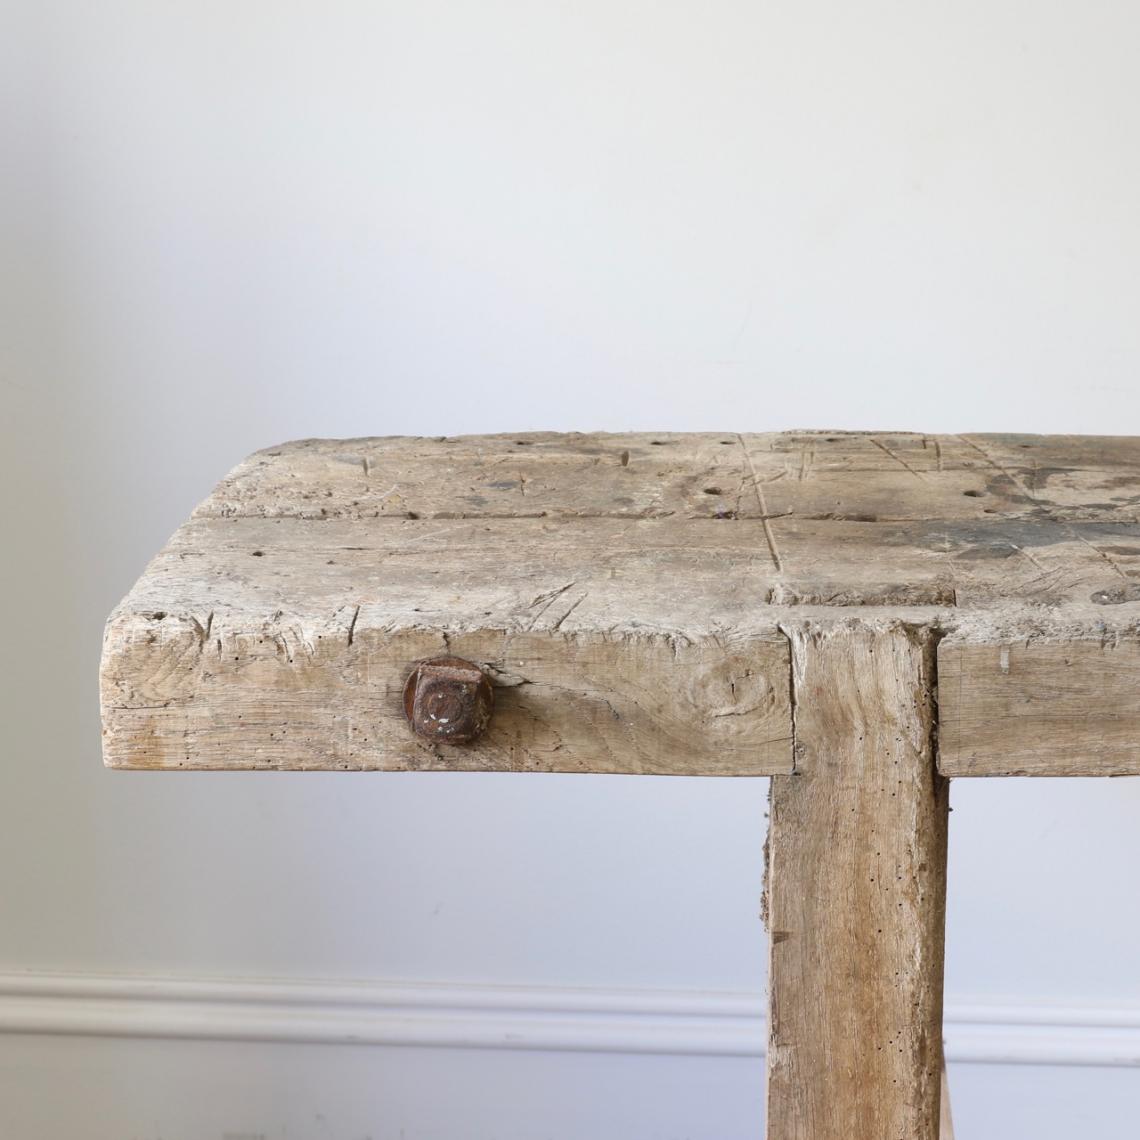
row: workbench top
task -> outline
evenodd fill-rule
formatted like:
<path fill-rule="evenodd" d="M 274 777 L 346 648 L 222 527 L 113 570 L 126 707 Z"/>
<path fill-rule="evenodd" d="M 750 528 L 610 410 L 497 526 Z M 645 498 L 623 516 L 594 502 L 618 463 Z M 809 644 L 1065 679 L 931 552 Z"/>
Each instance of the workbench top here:
<path fill-rule="evenodd" d="M 171 538 L 108 621 L 101 674 L 106 763 L 127 768 L 462 769 L 750 775 L 789 773 L 795 768 L 788 629 L 847 622 L 926 625 L 938 631 L 940 766 L 947 775 L 1140 771 L 1140 438 L 796 432 L 792 433 L 539 434 L 297 441 L 257 453 L 235 468 Z M 446 652 L 477 662 L 495 685 L 496 713 L 486 736 L 467 747 L 426 743 L 407 730 L 399 695 L 413 662 Z"/>

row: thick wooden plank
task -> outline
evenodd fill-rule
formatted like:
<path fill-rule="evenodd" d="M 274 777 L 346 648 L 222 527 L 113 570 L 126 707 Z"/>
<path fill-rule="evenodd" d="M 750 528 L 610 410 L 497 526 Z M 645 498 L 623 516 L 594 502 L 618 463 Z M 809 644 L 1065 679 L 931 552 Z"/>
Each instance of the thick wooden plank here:
<path fill-rule="evenodd" d="M 195 513 L 200 517 L 284 517 L 366 519 L 571 517 L 714 517 L 730 508 L 745 465 L 740 437 L 734 434 L 628 434 L 528 433 L 516 435 L 430 438 L 399 437 L 296 441 L 256 453 L 233 470 Z"/>
<path fill-rule="evenodd" d="M 792 769 L 788 642 L 758 606 L 752 556 L 724 544 L 725 524 L 709 519 L 695 523 L 686 539 L 654 520 L 580 519 L 569 533 L 546 520 L 447 522 L 406 521 L 363 532 L 359 523 L 286 519 L 206 519 L 182 529 L 107 624 L 102 682 L 105 761 L 114 767 L 503 770 L 760 775 Z M 410 734 L 399 695 L 413 660 L 444 653 L 457 654 L 484 665 L 496 683 L 496 710 L 488 732 L 473 746 L 434 746 Z"/>
<path fill-rule="evenodd" d="M 929 632 L 887 622 L 878 627 L 842 623 L 826 631 L 798 630 L 793 636 L 797 773 L 772 779 L 767 910 L 771 944 L 768 1076 L 768 1137 L 772 1140 L 938 1140 L 940 1109 L 941 1031 L 948 785 L 935 771 L 933 753 L 933 640 Z"/>
<path fill-rule="evenodd" d="M 256 454 L 236 468 L 196 512 L 198 518 L 292 518 L 352 520 L 366 533 L 378 523 L 407 519 L 668 519 L 682 536 L 691 520 L 762 521 L 764 545 L 758 552 L 750 528 L 731 529 L 725 541 L 767 557 L 767 601 L 774 604 L 918 604 L 975 607 L 1015 603 L 1062 604 L 1134 589 L 1140 601 L 1140 447 L 1134 439 L 1097 438 L 1017 436 L 936 437 L 904 433 L 666 434 L 545 434 L 531 435 L 300 441 Z"/>
<path fill-rule="evenodd" d="M 708 775 L 766 774 L 791 768 L 786 689 L 772 682 L 787 676 L 786 643 L 782 640 L 728 643 L 714 639 L 680 641 L 655 635 L 588 638 L 542 631 L 514 634 L 491 630 L 446 635 L 428 630 L 362 631 L 349 643 L 344 615 L 341 635 L 312 641 L 287 621 L 256 630 L 204 629 L 177 619 L 116 631 L 119 668 L 104 684 L 105 758 L 111 767 L 225 769 L 527 771 Z M 487 668 L 496 686 L 496 710 L 486 733 L 472 746 L 429 744 L 408 731 L 399 694 L 414 660 L 446 653 L 462 656 Z"/>
<path fill-rule="evenodd" d="M 979 643 L 950 637 L 940 645 L 938 655 L 940 735 L 939 768 L 945 776 L 1001 776 L 1024 775 L 1079 776 L 1140 775 L 1140 630 L 1106 635 L 1094 640 L 994 637 Z"/>
<path fill-rule="evenodd" d="M 531 749 L 508 713 L 513 749 L 479 744 L 447 765 L 755 774 L 789 771 L 790 705 L 778 696 L 734 705 L 709 694 L 691 711 L 689 694 L 705 672 L 728 679 L 728 693 L 785 690 L 788 658 L 779 633 L 811 619 L 813 609 L 887 608 L 983 649 L 1048 631 L 1056 645 L 1117 636 L 1140 601 L 1140 451 L 1134 439 L 799 432 L 795 433 L 567 434 L 299 441 L 255 454 L 228 475 L 151 565 L 108 623 L 102 672 L 108 762 L 116 766 L 254 766 L 403 767 L 439 763 L 397 735 L 398 723 L 381 717 L 373 733 L 370 701 L 399 683 L 410 647 L 469 637 L 490 669 L 511 673 L 499 644 L 518 634 L 546 634 L 542 663 L 567 679 L 547 710 L 535 685 L 521 691 L 539 722 L 560 725 Z M 279 738 L 284 711 L 237 679 L 272 679 L 245 662 L 270 644 L 296 665 L 290 644 L 304 648 L 306 699 L 314 712 L 290 706 L 306 737 L 368 738 L 369 747 L 289 749 Z M 592 722 L 566 703 L 570 684 L 605 697 L 651 736 L 631 746 L 629 720 L 584 737 L 568 724 Z M 993 692 L 983 655 L 976 685 L 962 683 L 961 725 L 984 721 Z M 627 666 L 649 667 L 656 702 L 634 701 Z M 627 663 L 609 655 L 593 676 L 594 646 L 632 645 Z M 1095 722 L 1098 685 L 1086 678 L 1088 724 Z M 356 670 L 364 645 L 375 655 L 365 683 Z M 684 710 L 687 728 L 671 725 L 668 709 Z M 683 664 L 674 647 L 701 646 Z M 214 664 L 193 649 L 211 642 Z"/>
<path fill-rule="evenodd" d="M 796 517 L 856 521 L 996 521 L 994 516 L 1032 521 L 1036 517 L 1134 524 L 1140 503 L 1140 448 L 1131 437 L 931 436 L 914 433 L 797 432 L 764 434 L 730 433 L 545 433 L 434 438 L 400 437 L 297 441 L 258 452 L 234 469 L 197 511 L 198 515 L 333 518 L 574 516 L 707 517 L 795 513 Z"/>

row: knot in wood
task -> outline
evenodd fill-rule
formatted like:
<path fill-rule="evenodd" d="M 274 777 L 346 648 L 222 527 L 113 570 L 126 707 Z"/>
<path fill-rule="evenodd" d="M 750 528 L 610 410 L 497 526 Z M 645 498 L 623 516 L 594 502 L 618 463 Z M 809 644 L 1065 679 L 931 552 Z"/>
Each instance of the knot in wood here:
<path fill-rule="evenodd" d="M 447 656 L 428 659 L 416 663 L 406 682 L 404 690 L 404 710 L 411 727 L 420 736 L 435 743 L 462 744 L 472 741 L 484 731 L 490 719 L 494 704 L 494 693 L 489 678 L 476 664 L 461 658 Z"/>

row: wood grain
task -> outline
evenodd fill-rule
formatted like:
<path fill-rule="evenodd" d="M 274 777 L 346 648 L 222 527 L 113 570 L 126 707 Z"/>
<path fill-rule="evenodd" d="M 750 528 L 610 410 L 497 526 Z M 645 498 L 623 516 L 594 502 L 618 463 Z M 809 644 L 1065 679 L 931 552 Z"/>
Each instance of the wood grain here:
<path fill-rule="evenodd" d="M 680 517 L 756 516 L 794 511 L 797 517 L 855 521 L 995 521 L 994 516 L 1032 520 L 1044 512 L 1054 519 L 1134 523 L 1140 501 L 1140 454 L 1135 437 L 1010 436 L 930 436 L 917 433 L 799 432 L 761 434 L 727 433 L 534 433 L 434 438 L 400 437 L 297 441 L 260 451 L 236 467 L 197 510 L 199 516 L 346 518 L 566 516 Z"/>
<path fill-rule="evenodd" d="M 961 640 L 946 640 L 939 648 L 940 771 L 947 776 L 1009 776 L 1018 775 L 1095 776 L 1140 775 L 1140 638 L 1110 636 L 1100 640 L 1008 640 L 976 644 Z"/>
<path fill-rule="evenodd" d="M 547 520 L 405 521 L 363 532 L 359 522 L 261 518 L 196 520 L 176 534 L 107 625 L 102 680 L 105 759 L 110 766 L 160 768 L 419 769 L 757 775 L 792 769 L 787 640 L 751 600 L 757 591 L 751 553 L 727 542 L 723 523 L 698 520 L 684 537 L 657 520 L 580 519 L 569 531 Z M 475 746 L 433 746 L 412 735 L 405 722 L 399 693 L 415 659 L 453 653 L 483 665 L 496 687 L 496 711 L 488 731 Z"/>
<path fill-rule="evenodd" d="M 628 633 L 610 638 L 542 631 L 516 633 L 492 629 L 447 633 L 423 629 L 358 629 L 349 641 L 352 613 L 342 610 L 336 635 L 312 634 L 290 620 L 234 628 L 217 616 L 208 627 L 176 618 L 114 629 L 116 669 L 106 675 L 103 691 L 105 759 L 109 766 L 135 768 L 527 771 L 650 774 L 759 775 L 791 769 L 791 735 L 787 687 L 787 644 L 782 640 L 684 639 Z M 446 653 L 464 657 L 482 666 L 496 686 L 495 713 L 485 734 L 470 746 L 431 744 L 410 733 L 402 709 L 401 686 L 416 660 Z"/>
<path fill-rule="evenodd" d="M 933 639 L 929 633 L 895 623 L 876 630 L 854 624 L 793 634 L 797 773 L 772 779 L 769 849 L 768 910 L 771 951 L 768 1074 L 768 1135 L 771 1140 L 938 1140 L 940 1111 L 941 1026 L 948 785 L 935 771 L 933 752 Z"/>
<path fill-rule="evenodd" d="M 827 613 L 906 617 L 977 649 L 946 660 L 960 696 L 954 715 L 964 735 L 943 746 L 945 771 L 985 773 L 989 744 L 970 743 L 991 724 L 1006 681 L 994 678 L 987 649 L 1036 638 L 1057 645 L 1140 636 L 1140 452 L 1134 439 L 1020 436 L 930 436 L 913 433 L 725 433 L 557 434 L 299 441 L 256 453 L 230 473 L 158 555 L 107 623 L 102 670 L 105 758 L 113 767 L 432 767 L 769 774 L 791 769 L 788 655 L 783 634 Z M 391 702 L 413 653 L 442 651 L 462 640 L 515 696 L 503 699 L 495 734 L 457 755 L 438 759 L 404 738 Z M 1115 771 L 1138 770 L 1126 754 L 1129 725 L 1114 684 L 1100 685 L 1092 655 L 1084 655 L 1066 732 L 1070 757 L 1099 750 L 1098 716 L 1111 726 Z M 1027 753 L 1039 725 L 1033 702 L 1014 700 L 999 715 Z M 531 639 L 523 666 L 509 664 L 520 635 Z M 619 712 L 608 724 L 591 712 L 605 699 Z"/>
<path fill-rule="evenodd" d="M 258 453 L 237 467 L 195 512 L 196 518 L 346 520 L 367 538 L 402 520 L 547 520 L 568 526 L 581 520 L 665 520 L 681 544 L 696 521 L 727 523 L 723 544 L 756 557 L 763 601 L 769 604 L 988 606 L 1010 603 L 1057 605 L 1140 591 L 1140 447 L 1134 439 L 1108 437 L 932 436 L 903 433 L 788 433 L 578 434 L 535 433 L 527 435 L 299 441 Z"/>

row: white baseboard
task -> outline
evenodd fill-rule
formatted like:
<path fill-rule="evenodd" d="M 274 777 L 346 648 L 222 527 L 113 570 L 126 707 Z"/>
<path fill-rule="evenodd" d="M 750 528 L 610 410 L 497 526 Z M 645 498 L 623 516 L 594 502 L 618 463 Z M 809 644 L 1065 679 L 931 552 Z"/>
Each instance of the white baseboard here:
<path fill-rule="evenodd" d="M 31 973 L 0 974 L 0 1033 L 226 1040 L 742 1056 L 761 1056 L 765 1047 L 764 1003 L 760 994 L 687 991 L 654 991 L 387 982 L 189 979 Z M 948 1059 L 953 1062 L 1140 1067 L 1140 1009 L 1073 1008 L 1048 1005 L 974 1002 L 948 1005 L 944 1023 Z"/>

